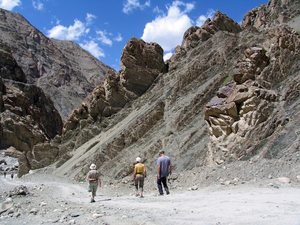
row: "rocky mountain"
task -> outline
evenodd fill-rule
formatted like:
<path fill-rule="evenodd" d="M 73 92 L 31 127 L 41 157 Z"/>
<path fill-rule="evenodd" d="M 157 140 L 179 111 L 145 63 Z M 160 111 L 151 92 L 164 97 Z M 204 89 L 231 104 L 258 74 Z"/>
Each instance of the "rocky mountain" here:
<path fill-rule="evenodd" d="M 299 26 L 300 2 L 292 0 L 270 0 L 267 5 L 263 5 L 248 12 L 240 25 L 218 10 L 212 20 L 208 19 L 202 27 L 191 27 L 184 34 L 182 44 L 176 47 L 174 55 L 167 62 L 163 62 L 163 51 L 157 43 L 148 43 L 136 38 L 130 39 L 122 51 L 120 72 L 109 70 L 106 74 L 104 84 L 96 87 L 70 115 L 64 124 L 62 132 L 49 141 L 35 145 L 27 155 L 19 158 L 19 163 L 24 166 L 19 169 L 19 175 L 48 164 L 42 160 L 47 157 L 57 166 L 53 173 L 59 176 L 66 176 L 79 180 L 84 178 L 90 164 L 94 162 L 102 173 L 111 178 L 123 178 L 132 174 L 134 161 L 137 156 L 141 157 L 147 168 L 149 174 L 155 174 L 155 165 L 159 150 L 165 150 L 166 154 L 171 157 L 174 170 L 176 172 L 209 166 L 214 166 L 261 160 L 279 160 L 282 167 L 286 160 L 296 163 L 298 159 L 296 155 L 300 148 L 300 72 L 300 37 L 298 32 L 288 25 Z M 19 148 L 6 150 L 7 154 L 13 155 Z"/>
<path fill-rule="evenodd" d="M 84 98 L 96 87 L 103 84 L 106 72 L 111 68 L 94 57 L 75 43 L 70 41 L 64 41 L 48 38 L 42 33 L 28 22 L 24 17 L 18 14 L 0 8 L 0 39 L 3 45 L 8 47 L 17 64 L 22 70 L 26 77 L 27 83 L 35 85 L 43 90 L 51 98 L 63 121 L 65 121 L 74 108 L 78 107 Z"/>

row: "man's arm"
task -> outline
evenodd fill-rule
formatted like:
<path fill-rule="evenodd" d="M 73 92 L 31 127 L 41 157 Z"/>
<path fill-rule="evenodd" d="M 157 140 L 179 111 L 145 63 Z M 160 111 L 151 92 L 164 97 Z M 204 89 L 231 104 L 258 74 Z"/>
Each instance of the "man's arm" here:
<path fill-rule="evenodd" d="M 144 167 L 144 173 L 145 179 L 147 177 L 145 165 Z"/>
<path fill-rule="evenodd" d="M 99 183 L 99 187 L 101 187 L 101 180 L 99 175 L 98 177 Z"/>
<path fill-rule="evenodd" d="M 133 177 L 132 180 L 133 182 L 136 175 L 137 169 L 137 168 L 135 166 L 134 171 Z"/>
<path fill-rule="evenodd" d="M 158 179 L 160 179 L 160 172 L 161 166 L 159 164 L 157 169 L 158 171 Z"/>

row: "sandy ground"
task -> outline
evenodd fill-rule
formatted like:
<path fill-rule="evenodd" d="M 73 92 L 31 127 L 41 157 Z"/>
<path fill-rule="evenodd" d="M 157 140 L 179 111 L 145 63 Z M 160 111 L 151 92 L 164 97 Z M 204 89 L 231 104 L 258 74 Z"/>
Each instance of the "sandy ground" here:
<path fill-rule="evenodd" d="M 1 213 L 0 224 L 51 224 L 55 223 L 72 224 L 279 224 L 300 225 L 300 190 L 299 185 L 294 186 L 288 183 L 277 183 L 271 187 L 269 179 L 255 180 L 236 185 L 223 185 L 217 184 L 206 187 L 201 187 L 196 190 L 190 190 L 185 186 L 172 188 L 170 195 L 157 196 L 154 176 L 148 177 L 145 186 L 144 198 L 135 197 L 133 185 L 129 178 L 125 181 L 117 181 L 113 182 L 102 176 L 103 187 L 98 190 L 95 203 L 90 203 L 89 195 L 86 182 L 71 181 L 66 178 L 52 175 L 52 168 L 44 168 L 33 172 L 20 178 L 0 177 L 1 206 L 5 211 Z M 26 195 L 7 197 L 9 191 L 21 185 L 25 185 L 30 193 Z M 173 187 L 171 182 L 168 186 Z"/>

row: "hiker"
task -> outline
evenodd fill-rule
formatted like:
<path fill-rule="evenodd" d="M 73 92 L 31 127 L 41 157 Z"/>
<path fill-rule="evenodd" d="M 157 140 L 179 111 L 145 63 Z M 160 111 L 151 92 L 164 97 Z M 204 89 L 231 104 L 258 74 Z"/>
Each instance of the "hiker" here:
<path fill-rule="evenodd" d="M 141 158 L 137 156 L 136 161 L 137 164 L 135 165 L 133 177 L 132 182 L 133 180 L 135 185 L 136 191 L 136 197 L 140 196 L 140 198 L 143 198 L 143 192 L 144 178 L 148 177 L 147 176 L 146 173 L 146 169 L 144 165 L 144 164 L 141 163 Z M 140 189 L 140 193 L 139 195 L 139 191 Z"/>
<path fill-rule="evenodd" d="M 157 172 L 158 170 L 157 177 L 157 183 L 159 191 L 159 195 L 161 196 L 165 193 L 163 193 L 162 184 L 163 184 L 165 190 L 168 196 L 169 192 L 170 194 L 167 184 L 167 176 L 172 174 L 172 165 L 169 157 L 165 155 L 164 151 L 160 151 L 159 154 L 160 156 L 157 161 Z"/>
<path fill-rule="evenodd" d="M 101 187 L 101 180 L 99 174 L 100 173 L 96 170 L 96 166 L 95 164 L 91 164 L 90 169 L 92 169 L 88 172 L 86 180 L 87 179 L 89 182 L 88 187 L 88 191 L 91 192 L 91 203 L 95 202 L 94 198 L 96 195 L 97 188 L 99 182 L 99 187 Z"/>

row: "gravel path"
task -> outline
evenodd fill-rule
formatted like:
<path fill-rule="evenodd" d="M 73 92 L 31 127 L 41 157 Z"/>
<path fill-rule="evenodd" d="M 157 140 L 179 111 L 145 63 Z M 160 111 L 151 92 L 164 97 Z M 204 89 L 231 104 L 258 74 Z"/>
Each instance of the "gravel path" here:
<path fill-rule="evenodd" d="M 296 225 L 300 224 L 300 187 L 294 187 L 288 183 L 281 183 L 277 186 L 270 186 L 269 180 L 254 181 L 236 185 L 214 185 L 191 191 L 173 188 L 170 195 L 157 196 L 157 189 L 153 186 L 155 177 L 149 177 L 146 185 L 145 198 L 138 198 L 134 196 L 134 190 L 131 183 L 117 182 L 113 184 L 106 178 L 102 178 L 103 186 L 98 192 L 95 203 L 90 203 L 85 181 L 81 182 L 70 181 L 66 178 L 54 176 L 49 168 L 36 171 L 21 178 L 12 179 L 8 177 L 0 179 L 1 190 L 1 207 L 13 206 L 1 213 L 0 224 L 51 224 L 55 223 L 70 224 L 229 224 L 283 224 Z M 14 188 L 21 185 L 27 186 L 29 194 L 23 196 L 15 195 L 10 198 L 6 195 Z"/>

